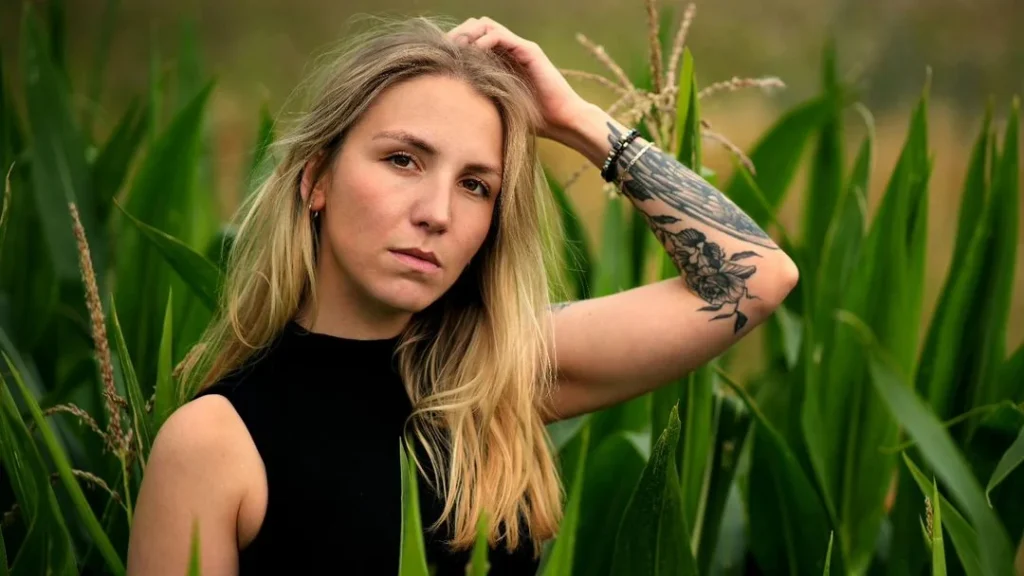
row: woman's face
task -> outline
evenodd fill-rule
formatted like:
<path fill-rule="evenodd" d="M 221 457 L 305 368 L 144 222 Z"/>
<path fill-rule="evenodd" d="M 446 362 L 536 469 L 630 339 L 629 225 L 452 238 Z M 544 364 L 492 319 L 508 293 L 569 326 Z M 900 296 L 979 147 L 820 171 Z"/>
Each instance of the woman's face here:
<path fill-rule="evenodd" d="M 384 91 L 350 130 L 329 173 L 312 191 L 312 210 L 321 210 L 320 249 L 317 283 L 322 300 L 341 298 L 358 314 L 391 315 L 421 311 L 444 294 L 462 274 L 487 237 L 502 180 L 503 128 L 496 106 L 463 81 L 447 77 L 427 76 L 405 81 Z"/>

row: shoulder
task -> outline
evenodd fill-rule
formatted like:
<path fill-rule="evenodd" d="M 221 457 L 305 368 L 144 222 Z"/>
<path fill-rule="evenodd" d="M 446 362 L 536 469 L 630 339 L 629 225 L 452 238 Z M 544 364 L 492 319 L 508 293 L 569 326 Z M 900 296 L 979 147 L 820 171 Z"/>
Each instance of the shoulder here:
<path fill-rule="evenodd" d="M 186 403 L 176 410 L 159 429 L 146 469 L 146 473 L 159 471 L 173 476 L 179 481 L 196 481 L 207 489 L 218 488 L 226 492 L 244 488 L 245 475 L 224 474 L 228 471 L 246 471 L 259 460 L 245 424 L 228 399 L 219 395 L 211 394 Z M 216 480 L 213 486 L 207 484 L 211 480 Z"/>

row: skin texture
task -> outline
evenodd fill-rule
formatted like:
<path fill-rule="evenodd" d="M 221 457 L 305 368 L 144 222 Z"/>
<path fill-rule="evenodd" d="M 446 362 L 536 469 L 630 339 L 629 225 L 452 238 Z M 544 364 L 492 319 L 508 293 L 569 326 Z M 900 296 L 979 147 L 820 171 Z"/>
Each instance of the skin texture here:
<path fill-rule="evenodd" d="M 350 338 L 382 338 L 397 335 L 413 313 L 435 301 L 453 284 L 487 237 L 501 176 L 479 170 L 479 165 L 501 168 L 503 138 L 496 109 L 466 85 L 450 78 L 428 77 L 400 85 L 385 93 L 352 131 L 327 178 L 313 183 L 311 162 L 302 184 L 303 197 L 322 222 L 317 284 L 320 308 L 300 311 L 299 322 L 315 331 Z M 714 358 L 770 316 L 796 284 L 799 272 L 790 258 L 730 200 L 672 158 L 651 147 L 638 158 L 646 143 L 637 138 L 617 161 L 625 195 L 644 216 L 677 265 L 681 276 L 607 296 L 552 307 L 554 358 L 559 377 L 550 409 L 557 419 L 594 411 L 645 393 L 677 379 Z M 202 523 L 202 567 L 204 576 L 234 574 L 237 570 L 237 550 L 255 537 L 265 512 L 267 488 L 260 458 L 240 419 L 225 399 L 205 396 L 174 413 L 158 434 L 139 496 L 129 553 L 129 574 L 183 574 L 186 568 L 193 517 Z M 508 52 L 524 67 L 544 119 L 537 133 L 575 150 L 599 168 L 626 128 L 577 95 L 537 44 L 521 38 L 491 19 L 474 17 L 449 32 L 452 41 Z M 434 251 L 442 267 L 429 273 L 416 272 L 390 251 L 409 248 Z M 403 132 L 427 143 L 436 153 L 393 137 L 373 138 L 383 132 Z M 491 189 L 490 198 L 480 195 L 481 182 Z M 391 157 L 397 151 L 414 157 L 410 160 Z"/>

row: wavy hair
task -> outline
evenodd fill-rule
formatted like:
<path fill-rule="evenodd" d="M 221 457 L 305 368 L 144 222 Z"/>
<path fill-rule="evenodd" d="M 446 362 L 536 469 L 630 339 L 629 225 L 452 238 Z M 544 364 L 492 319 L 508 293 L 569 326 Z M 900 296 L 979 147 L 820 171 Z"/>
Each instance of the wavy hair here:
<path fill-rule="evenodd" d="M 307 302 L 316 307 L 317 228 L 302 200 L 299 183 L 306 162 L 324 152 L 316 176 L 323 177 L 344 143 L 344 136 L 379 94 L 403 81 L 429 74 L 461 79 L 494 104 L 502 120 L 504 136 L 503 183 L 490 233 L 469 267 L 444 296 L 414 316 L 399 338 L 398 366 L 415 410 L 406 424 L 406 444 L 417 440 L 434 470 L 427 478 L 445 499 L 443 513 L 431 529 L 450 521 L 452 549 L 471 547 L 481 515 L 486 513 L 490 544 L 504 540 L 510 550 L 528 536 L 539 555 L 542 541 L 554 535 L 561 519 L 563 494 L 545 428 L 546 406 L 554 382 L 549 311 L 553 288 L 559 288 L 558 218 L 539 161 L 534 137 L 539 117 L 528 82 L 516 63 L 499 53 L 458 45 L 445 37 L 446 23 L 426 17 L 395 21 L 378 20 L 371 30 L 352 37 L 328 64 L 317 68 L 316 77 L 306 83 L 312 90 L 312 103 L 272 150 L 274 169 L 236 213 L 237 233 L 229 255 L 220 306 L 206 332 L 181 365 L 183 390 L 195 391 L 216 382 L 264 350 Z M 416 450 L 410 449 L 418 468 L 425 470 Z"/>

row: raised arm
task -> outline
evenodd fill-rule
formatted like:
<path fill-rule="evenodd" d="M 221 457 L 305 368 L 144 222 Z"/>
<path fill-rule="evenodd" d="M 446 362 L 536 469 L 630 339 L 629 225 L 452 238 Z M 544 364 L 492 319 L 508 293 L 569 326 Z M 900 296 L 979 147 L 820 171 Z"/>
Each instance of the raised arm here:
<path fill-rule="evenodd" d="M 769 316 L 799 280 L 796 265 L 756 223 L 718 190 L 666 153 L 638 138 L 627 147 L 616 163 L 623 193 L 642 214 L 675 263 L 681 276 L 612 295 L 556 307 L 553 320 L 555 328 L 555 355 L 560 379 L 552 411 L 561 418 L 596 410 L 644 393 L 676 379 L 716 357 Z M 585 104 L 560 138 L 600 167 L 612 146 L 628 130 L 596 106 Z"/>
<path fill-rule="evenodd" d="M 624 181 L 624 193 L 641 212 L 672 258 L 682 276 L 604 297 L 557 306 L 554 313 L 554 355 L 560 379 L 550 409 L 558 419 L 607 407 L 673 381 L 720 354 L 772 313 L 796 284 L 799 275 L 796 266 L 752 220 L 720 192 L 669 155 L 636 139 L 618 160 L 617 168 Z M 500 48 L 521 63 L 533 86 L 544 121 L 539 133 L 578 151 L 600 167 L 612 146 L 627 130 L 597 106 L 587 103 L 573 90 L 537 44 L 520 37 L 489 18 L 471 18 L 448 33 L 455 41 L 488 49 Z"/>

